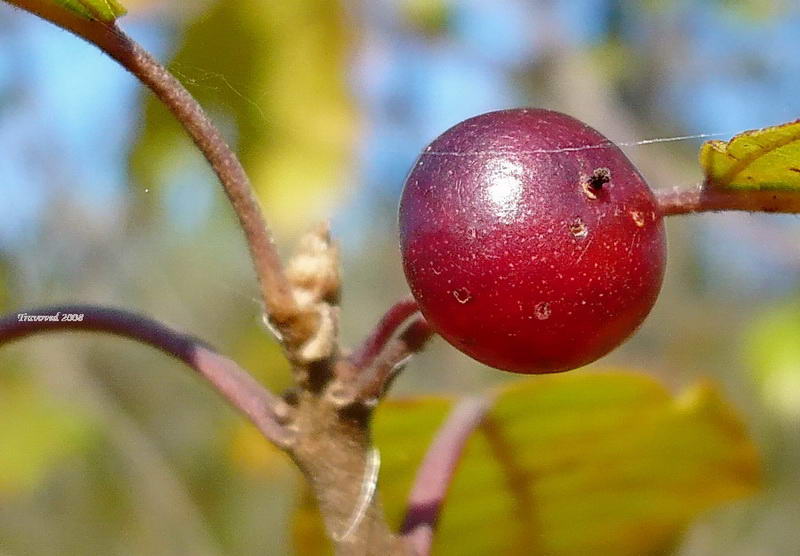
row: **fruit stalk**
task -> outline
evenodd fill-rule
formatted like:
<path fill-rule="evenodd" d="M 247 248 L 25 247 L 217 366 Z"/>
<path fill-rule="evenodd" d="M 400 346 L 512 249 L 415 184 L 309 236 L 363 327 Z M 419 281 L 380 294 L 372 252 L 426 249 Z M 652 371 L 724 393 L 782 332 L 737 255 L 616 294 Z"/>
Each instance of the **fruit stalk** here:
<path fill-rule="evenodd" d="M 353 353 L 349 358 L 355 369 L 363 369 L 369 366 L 379 354 L 396 330 L 411 316 L 419 310 L 417 304 L 413 297 L 409 296 L 391 306 L 375 327 L 372 332 Z"/>
<path fill-rule="evenodd" d="M 370 366 L 364 369 L 353 383 L 354 390 L 350 401 L 359 401 L 373 406 L 385 394 L 392 382 L 403 368 L 412 355 L 420 351 L 435 333 L 424 317 L 418 317 L 411 322 L 399 335 L 388 343 Z"/>
<path fill-rule="evenodd" d="M 737 189 L 731 188 L 726 189 L 707 186 L 702 184 L 689 188 L 676 187 L 671 189 L 658 190 L 654 193 L 660 210 L 664 216 L 682 215 L 703 212 L 737 211 L 779 213 L 800 213 L 800 195 L 793 191 Z"/>

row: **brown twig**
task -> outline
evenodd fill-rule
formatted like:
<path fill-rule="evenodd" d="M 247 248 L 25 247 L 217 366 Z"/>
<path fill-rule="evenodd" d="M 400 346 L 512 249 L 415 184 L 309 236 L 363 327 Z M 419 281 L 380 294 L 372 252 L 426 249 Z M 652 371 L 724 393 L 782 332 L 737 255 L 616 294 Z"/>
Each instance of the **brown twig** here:
<path fill-rule="evenodd" d="M 344 411 L 329 393 L 339 381 L 335 368 L 353 365 L 339 355 L 337 330 L 338 258 L 324 233 L 312 239 L 284 271 L 246 174 L 234 153 L 191 95 L 170 73 L 114 24 L 82 17 L 49 0 L 6 0 L 80 36 L 100 48 L 148 86 L 175 115 L 216 172 L 234 208 L 247 239 L 265 305 L 274 326 L 300 379 L 289 407 L 259 385 L 231 361 L 220 356 L 196 340 L 132 313 L 92 307 L 65 307 L 60 309 L 85 313 L 84 323 L 64 325 L 44 322 L 22 324 L 10 316 L 0 322 L 0 342 L 39 332 L 69 328 L 109 332 L 143 341 L 187 362 L 209 380 L 228 400 L 253 420 L 267 437 L 284 447 L 308 478 L 339 554 L 359 556 L 364 554 L 409 555 L 410 547 L 389 529 L 377 494 L 364 501 L 362 484 L 370 469 L 371 440 L 368 411 Z M 369 338 L 359 359 L 370 363 L 364 373 L 351 373 L 347 385 L 352 388 L 362 379 L 368 392 L 383 392 L 405 357 L 421 348 L 433 333 L 422 318 L 416 320 L 391 342 L 391 334 L 411 314 L 401 317 L 408 306 L 389 319 L 398 321 Z"/>
<path fill-rule="evenodd" d="M 465 399 L 459 402 L 437 434 L 417 472 L 416 478 L 409 497 L 408 506 L 401 531 L 407 541 L 419 556 L 426 556 L 430 554 L 434 531 L 449 488 L 467 442 L 474 430 L 480 425 L 493 402 L 492 398 L 484 397 Z"/>
<path fill-rule="evenodd" d="M 658 206 L 665 216 L 681 215 L 702 212 L 738 211 L 781 213 L 800 213 L 800 196 L 796 192 L 776 190 L 755 190 L 730 188 L 724 189 L 700 184 L 691 188 L 676 188 L 655 191 Z"/>
<path fill-rule="evenodd" d="M 33 13 L 80 37 L 93 44 L 109 55 L 140 80 L 170 109 L 208 161 L 222 184 L 244 231 L 267 311 L 288 345 L 293 348 L 305 341 L 313 332 L 316 317 L 300 310 L 294 298 L 261 210 L 248 177 L 237 157 L 227 144 L 219 131 L 211 122 L 200 105 L 177 79 L 137 43 L 114 24 L 88 19 L 61 7 L 49 0 L 5 0 L 11 4 Z"/>
<path fill-rule="evenodd" d="M 108 333 L 132 339 L 151 346 L 182 361 L 195 370 L 215 388 L 228 402 L 252 421 L 266 437 L 281 447 L 286 447 L 290 442 L 290 434 L 280 422 L 284 418 L 288 408 L 284 402 L 261 385 L 249 374 L 228 358 L 218 353 L 202 341 L 192 336 L 185 334 L 147 317 L 123 310 L 86 305 L 66 305 L 36 308 L 0 317 L 0 345 L 32 335 L 48 332 L 83 331 Z M 82 315 L 81 320 L 61 320 L 66 315 Z"/>

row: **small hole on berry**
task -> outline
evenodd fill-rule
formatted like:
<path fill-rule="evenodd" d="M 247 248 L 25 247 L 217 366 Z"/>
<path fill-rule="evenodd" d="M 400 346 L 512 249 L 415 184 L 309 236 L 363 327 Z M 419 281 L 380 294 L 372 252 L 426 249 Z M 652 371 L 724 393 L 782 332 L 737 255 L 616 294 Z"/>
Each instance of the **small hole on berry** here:
<path fill-rule="evenodd" d="M 594 170 L 591 175 L 585 177 L 582 181 L 582 187 L 586 196 L 591 199 L 597 199 L 599 192 L 603 190 L 603 187 L 611 181 L 611 174 L 610 169 L 603 167 Z"/>
<path fill-rule="evenodd" d="M 534 313 L 535 317 L 539 320 L 546 320 L 550 317 L 551 313 L 551 309 L 549 303 L 545 302 L 539 302 L 534 308 Z"/>
<path fill-rule="evenodd" d="M 462 287 L 453 291 L 452 293 L 455 299 L 461 304 L 465 304 L 471 300 L 472 296 L 470 292 L 466 287 Z"/>
<path fill-rule="evenodd" d="M 580 217 L 578 217 L 570 224 L 569 229 L 571 234 L 575 237 L 580 239 L 585 238 L 588 234 L 588 226 L 584 223 Z"/>

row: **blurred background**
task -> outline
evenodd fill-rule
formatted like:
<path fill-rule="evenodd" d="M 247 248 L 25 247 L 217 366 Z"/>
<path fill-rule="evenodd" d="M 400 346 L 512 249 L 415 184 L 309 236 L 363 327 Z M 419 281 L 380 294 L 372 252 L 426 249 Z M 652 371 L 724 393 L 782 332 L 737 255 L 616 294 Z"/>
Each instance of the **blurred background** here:
<path fill-rule="evenodd" d="M 687 186 L 700 179 L 696 156 L 702 138 L 638 145 L 639 141 L 697 134 L 726 140 L 736 132 L 795 120 L 800 114 L 800 11 L 789 1 L 438 0 L 195 0 L 128 0 L 122 27 L 157 55 L 201 101 L 242 156 L 285 256 L 304 229 L 329 218 L 344 258 L 343 335 L 351 346 L 391 303 L 406 292 L 396 244 L 396 206 L 405 173 L 425 144 L 454 123 L 483 111 L 526 105 L 561 110 L 582 119 L 625 147 L 653 188 Z M 62 301 L 98 303 L 135 309 L 207 339 L 277 390 L 290 380 L 278 349 L 259 323 L 260 305 L 243 238 L 212 174 L 168 114 L 131 77 L 92 47 L 24 13 L 0 4 L 0 304 L 5 312 Z M 298 476 L 282 455 L 271 451 L 221 400 L 175 361 L 126 341 L 82 335 L 52 335 L 2 347 L 0 363 L 0 555 L 103 554 L 288 554 L 291 510 L 298 495 Z M 711 214 L 669 220 L 669 269 L 662 296 L 643 328 L 624 346 L 594 365 L 644 369 L 676 390 L 700 377 L 713 377 L 744 417 L 764 457 L 766 485 L 761 494 L 703 516 L 677 548 L 678 555 L 795 555 L 800 545 L 800 246 L 800 222 L 793 216 Z M 509 378 L 479 365 L 439 341 L 415 360 L 399 380 L 393 394 L 473 392 Z"/>

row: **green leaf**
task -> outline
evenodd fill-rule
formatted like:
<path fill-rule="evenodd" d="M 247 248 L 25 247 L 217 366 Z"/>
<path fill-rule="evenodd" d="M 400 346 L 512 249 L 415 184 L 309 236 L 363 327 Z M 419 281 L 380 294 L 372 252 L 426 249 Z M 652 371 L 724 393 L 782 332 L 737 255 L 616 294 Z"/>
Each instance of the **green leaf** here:
<path fill-rule="evenodd" d="M 71 10 L 87 18 L 109 23 L 128 13 L 124 6 L 115 0 L 54 0 L 56 4 Z"/>
<path fill-rule="evenodd" d="M 0 497 L 33 488 L 51 472 L 59 467 L 65 458 L 87 446 L 93 435 L 93 425 L 90 419 L 74 408 L 48 398 L 45 393 L 18 379 L 0 381 Z"/>
<path fill-rule="evenodd" d="M 527 553 L 534 547 L 545 554 L 644 554 L 666 549 L 694 516 L 710 507 L 751 493 L 758 483 L 758 458 L 739 420 L 709 385 L 698 385 L 675 399 L 650 377 L 621 374 L 580 375 L 574 374 L 522 382 L 504 391 L 490 415 L 489 425 L 473 438 L 451 490 L 436 542 L 438 554 L 457 554 L 470 548 L 458 531 L 472 526 L 473 540 L 487 547 L 506 547 L 506 553 Z M 482 500 L 482 517 L 469 507 L 469 500 Z"/>
<path fill-rule="evenodd" d="M 289 2 L 267 2 L 263 0 L 217 0 L 186 28 L 169 67 L 210 114 L 230 139 L 250 176 L 271 226 L 278 232 L 295 233 L 320 220 L 328 219 L 332 203 L 339 199 L 349 182 L 348 168 L 355 137 L 355 111 L 346 80 L 349 37 L 341 0 L 293 0 Z M 141 133 L 131 154 L 131 166 L 140 191 L 151 190 L 145 199 L 154 198 L 152 192 L 181 180 L 182 173 L 195 177 L 197 166 L 207 166 L 192 143 L 167 110 L 148 94 Z"/>
<path fill-rule="evenodd" d="M 550 556 L 595 554 L 634 555 L 659 553 L 671 547 L 689 522 L 703 510 L 754 493 L 760 481 L 759 458 L 738 417 L 709 384 L 700 384 L 675 397 L 651 377 L 629 373 L 574 373 L 526 379 L 503 389 L 483 425 L 471 437 L 449 493 L 436 536 L 434 554 L 546 554 Z M 375 440 L 382 453 L 381 496 L 391 523 L 398 528 L 404 515 L 406 499 L 418 466 L 434 434 L 453 403 L 446 399 L 429 398 L 403 402 L 390 402 L 379 409 L 375 419 Z M 321 537 L 315 545 L 321 551 L 325 544 Z M 305 537 L 303 547 L 313 546 Z"/>
<path fill-rule="evenodd" d="M 706 184 L 710 187 L 758 190 L 800 190 L 800 120 L 777 126 L 744 132 L 735 136 L 729 141 L 707 141 L 701 148 L 699 156 L 701 166 L 705 173 Z"/>

